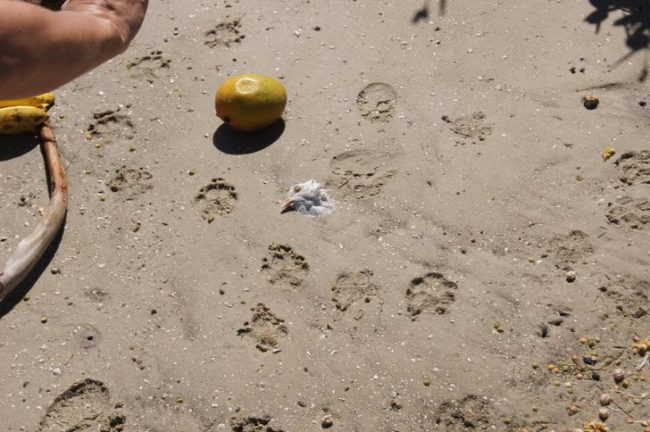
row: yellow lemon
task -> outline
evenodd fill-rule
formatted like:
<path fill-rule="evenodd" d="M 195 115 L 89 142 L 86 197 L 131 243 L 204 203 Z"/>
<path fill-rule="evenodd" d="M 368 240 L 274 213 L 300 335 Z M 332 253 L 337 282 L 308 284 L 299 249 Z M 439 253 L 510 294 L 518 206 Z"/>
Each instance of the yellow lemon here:
<path fill-rule="evenodd" d="M 217 116 L 232 127 L 242 132 L 252 132 L 269 126 L 280 118 L 286 105 L 287 97 L 285 88 L 279 81 L 271 77 L 257 74 L 248 74 L 246 75 L 234 76 L 223 82 L 217 91 L 215 101 Z"/>

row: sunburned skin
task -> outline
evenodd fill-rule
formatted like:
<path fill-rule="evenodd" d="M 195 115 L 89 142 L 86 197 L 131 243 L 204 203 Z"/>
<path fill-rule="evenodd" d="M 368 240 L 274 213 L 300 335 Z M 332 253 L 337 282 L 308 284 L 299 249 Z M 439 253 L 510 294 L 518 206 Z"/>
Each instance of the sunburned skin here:
<path fill-rule="evenodd" d="M 125 51 L 140 28 L 148 5 L 148 0 L 68 0 L 62 7 L 61 11 L 53 11 L 25 2 L 13 0 L 0 0 L 0 95 L 0 99 L 21 98 L 50 91 L 76 78 Z"/>

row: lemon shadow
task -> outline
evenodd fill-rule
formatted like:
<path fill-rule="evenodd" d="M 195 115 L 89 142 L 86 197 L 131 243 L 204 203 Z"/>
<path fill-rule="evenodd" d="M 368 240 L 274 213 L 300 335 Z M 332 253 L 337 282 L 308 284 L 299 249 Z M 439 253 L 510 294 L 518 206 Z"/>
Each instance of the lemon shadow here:
<path fill-rule="evenodd" d="M 225 123 L 218 127 L 213 136 L 213 143 L 215 147 L 223 153 L 236 155 L 249 154 L 260 151 L 268 147 L 280 138 L 285 129 L 285 123 L 283 119 L 280 119 L 271 125 L 259 131 L 250 133 L 243 133 L 234 129 Z"/>

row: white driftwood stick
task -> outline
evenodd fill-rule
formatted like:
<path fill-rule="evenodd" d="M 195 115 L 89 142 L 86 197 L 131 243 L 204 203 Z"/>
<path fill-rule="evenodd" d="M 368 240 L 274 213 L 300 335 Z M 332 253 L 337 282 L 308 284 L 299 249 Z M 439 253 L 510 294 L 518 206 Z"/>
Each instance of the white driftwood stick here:
<path fill-rule="evenodd" d="M 6 297 L 28 275 L 47 249 L 63 225 L 67 208 L 68 195 L 66 174 L 61 161 L 55 137 L 50 127 L 46 125 L 41 128 L 40 134 L 41 140 L 41 147 L 50 181 L 50 197 L 49 204 L 41 221 L 32 233 L 21 241 L 13 254 L 6 263 L 4 269 L 0 271 L 0 299 Z"/>

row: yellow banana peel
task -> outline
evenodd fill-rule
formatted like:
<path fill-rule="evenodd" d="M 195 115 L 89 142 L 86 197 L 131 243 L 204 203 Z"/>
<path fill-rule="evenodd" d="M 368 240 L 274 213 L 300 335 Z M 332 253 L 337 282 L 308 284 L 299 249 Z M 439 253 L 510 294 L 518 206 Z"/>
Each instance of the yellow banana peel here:
<path fill-rule="evenodd" d="M 42 108 L 34 106 L 12 106 L 10 107 L 0 108 L 0 135 L 9 135 L 30 132 L 36 132 L 40 126 L 49 120 L 49 114 Z"/>
<path fill-rule="evenodd" d="M 12 107 L 19 106 L 30 106 L 37 107 L 41 108 L 45 110 L 49 109 L 55 102 L 55 95 L 52 93 L 46 93 L 28 98 L 15 99 L 9 100 L 0 100 L 0 108 Z"/>

